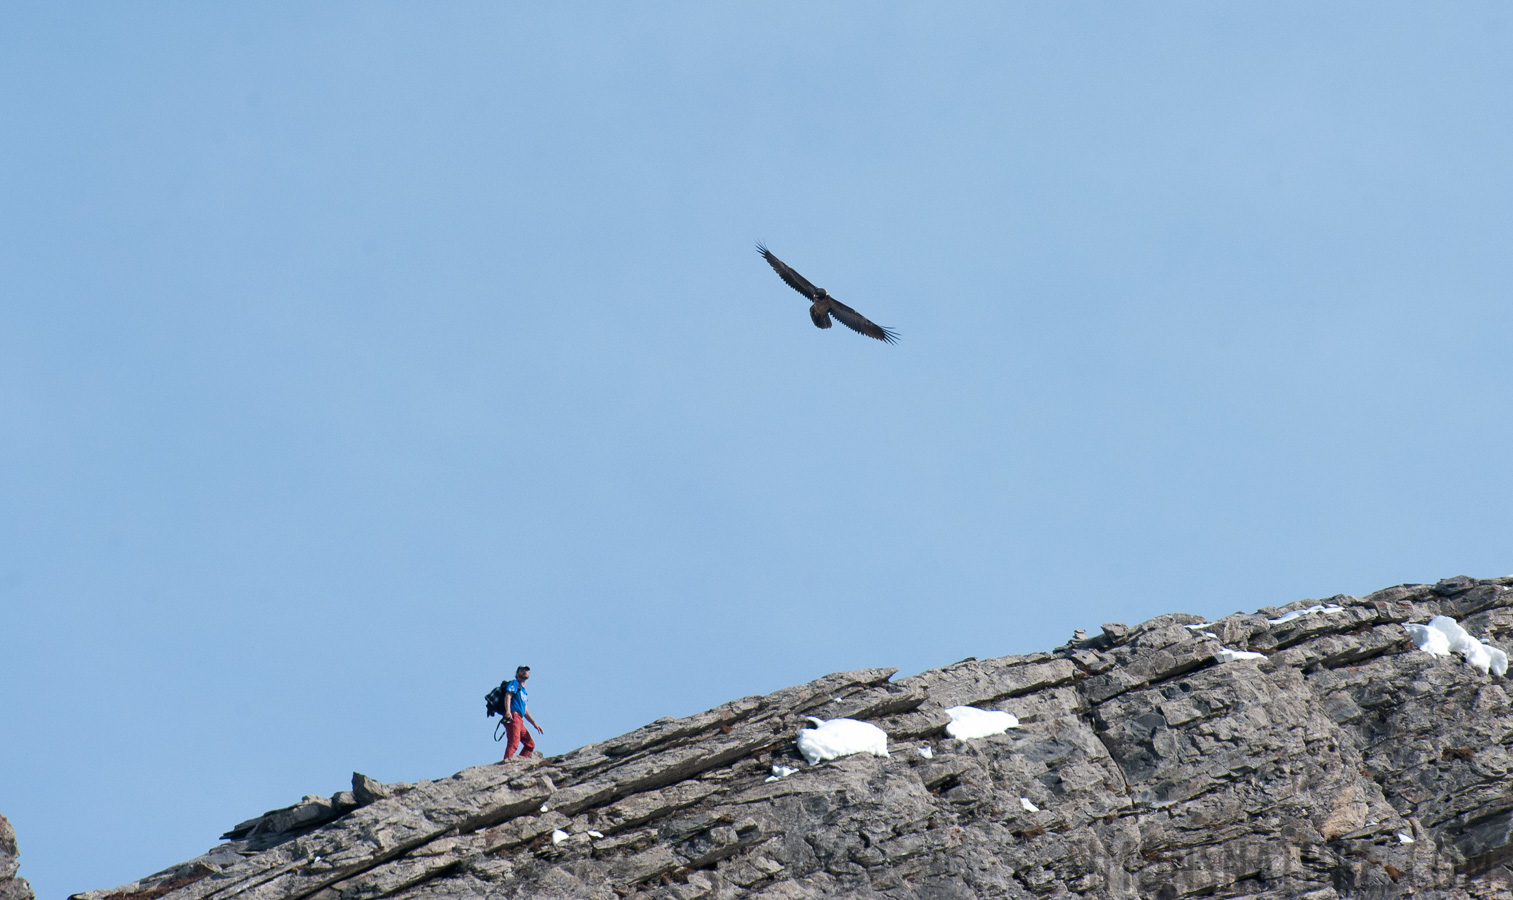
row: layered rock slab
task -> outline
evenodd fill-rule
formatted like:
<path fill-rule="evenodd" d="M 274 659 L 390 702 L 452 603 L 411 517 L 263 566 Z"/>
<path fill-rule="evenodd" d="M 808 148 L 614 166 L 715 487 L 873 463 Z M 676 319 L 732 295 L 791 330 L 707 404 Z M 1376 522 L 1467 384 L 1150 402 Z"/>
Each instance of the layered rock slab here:
<path fill-rule="evenodd" d="M 1506 897 L 1513 874 L 1513 793 L 1507 789 L 1513 721 L 1503 680 L 1417 650 L 1401 625 L 1449 614 L 1483 640 L 1506 647 L 1513 641 L 1513 579 L 1458 579 L 1233 615 L 1212 624 L 1180 613 L 1078 639 L 1052 652 L 960 663 L 893 682 L 889 668 L 840 673 L 762 697 L 743 698 L 686 719 L 668 719 L 563 756 L 469 769 L 442 780 L 387 786 L 357 780 L 346 798 L 316 798 L 241 824 L 218 851 L 119 889 L 78 895 L 89 900 L 340 900 L 505 897 L 621 898 L 1002 897 Z M 810 767 L 800 761 L 793 742 L 806 717 L 864 719 L 890 734 L 890 757 L 852 756 Z M 945 737 L 946 709 L 959 704 L 1008 711 L 1021 721 L 1018 730 L 968 742 Z M 1226 648 L 1261 655 L 1221 664 Z M 1322 604 L 1340 610 L 1286 616 Z M 774 780 L 774 766 L 798 770 Z"/>

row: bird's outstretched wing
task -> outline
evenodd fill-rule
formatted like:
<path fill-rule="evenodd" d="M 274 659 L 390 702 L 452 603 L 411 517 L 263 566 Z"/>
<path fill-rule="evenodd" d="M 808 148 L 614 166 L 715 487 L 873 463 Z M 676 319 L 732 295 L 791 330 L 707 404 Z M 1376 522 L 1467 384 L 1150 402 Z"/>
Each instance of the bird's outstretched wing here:
<path fill-rule="evenodd" d="M 819 289 L 773 254 L 759 242 L 756 246 L 758 251 L 778 275 L 792 288 L 812 301 L 819 299 L 820 295 Z"/>
<path fill-rule="evenodd" d="M 844 325 L 856 332 L 890 344 L 898 341 L 898 335 L 894 330 L 877 325 L 853 309 L 838 301 L 832 297 L 830 301 L 831 305 L 830 313 Z"/>

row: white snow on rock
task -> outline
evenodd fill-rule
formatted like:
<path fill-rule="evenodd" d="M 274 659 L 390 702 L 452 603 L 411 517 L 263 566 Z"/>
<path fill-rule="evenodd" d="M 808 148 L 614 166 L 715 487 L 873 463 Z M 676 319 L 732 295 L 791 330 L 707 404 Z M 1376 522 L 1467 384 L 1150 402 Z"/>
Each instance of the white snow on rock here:
<path fill-rule="evenodd" d="M 1411 836 L 1404 832 L 1398 832 L 1396 836 L 1401 844 L 1411 844 L 1416 842 Z"/>
<path fill-rule="evenodd" d="M 1475 643 L 1467 645 L 1463 650 L 1463 656 L 1467 664 L 1477 669 L 1485 674 L 1489 671 L 1493 663 L 1491 652 L 1492 648 L 1473 638 L 1472 639 Z M 1504 672 L 1507 666 L 1504 662 Z"/>
<path fill-rule="evenodd" d="M 1215 656 L 1222 664 L 1239 660 L 1252 659 L 1264 659 L 1266 655 L 1258 652 L 1236 650 L 1225 648 L 1221 648 Z"/>
<path fill-rule="evenodd" d="M 945 730 L 950 737 L 964 740 L 984 737 L 1002 733 L 1011 728 L 1017 728 L 1019 724 L 1016 716 L 1006 712 L 984 710 L 968 706 L 955 706 L 946 710 L 951 719 Z"/>
<path fill-rule="evenodd" d="M 797 740 L 798 748 L 810 766 L 820 762 L 858 753 L 867 753 L 880 757 L 888 757 L 886 733 L 874 724 L 852 719 L 840 718 L 826 721 L 813 717 L 806 717 L 816 726 L 811 729 L 800 729 Z"/>
<path fill-rule="evenodd" d="M 551 836 L 553 844 L 558 844 L 569 839 L 570 835 L 566 832 L 560 829 L 555 829 Z"/>
<path fill-rule="evenodd" d="M 1317 604 L 1305 609 L 1291 611 L 1276 619 L 1268 619 L 1268 623 L 1273 625 L 1286 623 L 1305 616 L 1316 613 L 1332 613 L 1343 612 L 1346 608 L 1336 605 Z"/>
<path fill-rule="evenodd" d="M 595 830 L 591 830 L 586 833 L 592 838 L 599 839 L 605 836 L 600 832 Z"/>
<path fill-rule="evenodd" d="M 917 748 L 917 751 L 922 758 L 929 759 L 933 758 L 933 749 L 928 745 L 924 745 Z"/>
<path fill-rule="evenodd" d="M 1451 652 L 1448 637 L 1443 631 L 1425 625 L 1413 623 L 1405 623 L 1404 627 L 1419 649 L 1432 655 L 1439 656 L 1449 656 Z"/>
<path fill-rule="evenodd" d="M 1459 623 L 1447 616 L 1439 615 L 1434 617 L 1425 625 L 1408 623 L 1404 626 L 1420 650 L 1438 656 L 1449 656 L 1453 653 L 1460 653 L 1467 664 L 1484 673 L 1490 672 L 1500 677 L 1506 676 L 1508 664 L 1507 652 L 1483 642 L 1466 632 Z"/>
<path fill-rule="evenodd" d="M 766 782 L 772 782 L 788 776 L 798 771 L 797 769 L 780 765 L 772 765 L 772 775 L 765 779 Z"/>
<path fill-rule="evenodd" d="M 1023 809 L 1029 812 L 1038 812 L 1039 808 L 1028 797 L 1021 797 L 1020 800 Z"/>

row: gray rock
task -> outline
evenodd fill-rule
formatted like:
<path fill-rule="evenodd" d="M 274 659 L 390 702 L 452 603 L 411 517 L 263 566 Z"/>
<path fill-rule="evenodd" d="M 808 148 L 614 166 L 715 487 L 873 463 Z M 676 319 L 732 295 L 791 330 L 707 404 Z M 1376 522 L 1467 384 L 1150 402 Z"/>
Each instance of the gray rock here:
<path fill-rule="evenodd" d="M 240 823 L 221 836 L 226 840 L 250 839 L 260 849 L 264 849 L 302 832 L 326 823 L 355 808 L 357 804 L 350 794 L 345 800 L 329 799 L 315 795 L 306 795 L 300 802 L 287 807 L 269 811 L 260 816 Z"/>
<path fill-rule="evenodd" d="M 841 673 L 681 719 L 668 719 L 562 756 L 475 767 L 437 781 L 387 786 L 354 772 L 352 791 L 305 800 L 240 824 L 213 853 L 88 900 L 378 900 L 443 900 L 487 897 L 807 900 L 816 897 L 953 898 L 1485 898 L 1513 896 L 1513 805 L 1506 788 L 1513 767 L 1513 708 L 1505 681 L 1415 649 L 1401 625 L 1446 613 L 1495 646 L 1513 647 L 1513 580 L 1457 578 L 1323 601 L 1345 610 L 1268 622 L 1315 604 L 1310 599 L 1207 623 L 1180 613 L 1132 626 L 1113 624 L 1051 652 L 958 663 L 893 682 L 891 668 Z M 808 715 L 871 720 L 890 734 L 891 757 L 854 756 L 806 767 L 793 742 Z M 976 741 L 947 738 L 945 709 L 958 704 L 1005 710 L 1019 717 L 1020 728 Z M 1220 663 L 1220 647 L 1256 651 L 1264 657 Z M 799 770 L 769 782 L 774 764 Z"/>
<path fill-rule="evenodd" d="M 352 776 L 352 794 L 357 805 L 366 806 L 378 800 L 388 799 L 390 792 L 384 784 L 363 774 L 354 772 Z"/>
<path fill-rule="evenodd" d="M 34 895 L 27 880 L 18 875 L 19 865 L 19 853 L 14 830 L 10 822 L 0 814 L 0 900 L 33 900 Z"/>

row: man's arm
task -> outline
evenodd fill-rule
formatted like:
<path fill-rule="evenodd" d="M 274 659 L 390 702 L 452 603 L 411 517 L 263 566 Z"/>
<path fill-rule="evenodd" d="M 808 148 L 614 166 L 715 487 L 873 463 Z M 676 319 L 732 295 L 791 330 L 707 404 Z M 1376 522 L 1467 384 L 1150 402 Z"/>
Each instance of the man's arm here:
<path fill-rule="evenodd" d="M 528 707 L 524 707 L 524 718 L 534 726 L 539 733 L 544 734 L 544 730 L 536 721 L 531 714 Z"/>

